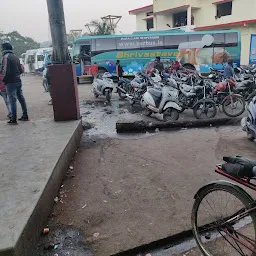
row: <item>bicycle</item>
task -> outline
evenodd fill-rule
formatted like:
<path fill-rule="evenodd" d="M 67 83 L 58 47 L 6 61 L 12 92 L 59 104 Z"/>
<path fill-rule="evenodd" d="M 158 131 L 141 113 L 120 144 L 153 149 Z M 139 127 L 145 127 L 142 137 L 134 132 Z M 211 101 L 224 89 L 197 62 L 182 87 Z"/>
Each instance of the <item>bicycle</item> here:
<path fill-rule="evenodd" d="M 256 255 L 256 201 L 243 189 L 239 186 L 231 182 L 222 180 L 212 182 L 203 187 L 196 193 L 191 218 L 194 237 L 201 252 L 206 256 L 233 256 L 238 255 L 249 256 Z M 215 172 L 252 190 L 256 191 L 256 185 L 252 183 L 252 180 L 256 180 L 256 178 L 251 175 L 243 176 L 245 175 L 234 176 L 224 171 L 222 165 L 217 165 Z M 218 197 L 214 199 L 214 194 Z"/>

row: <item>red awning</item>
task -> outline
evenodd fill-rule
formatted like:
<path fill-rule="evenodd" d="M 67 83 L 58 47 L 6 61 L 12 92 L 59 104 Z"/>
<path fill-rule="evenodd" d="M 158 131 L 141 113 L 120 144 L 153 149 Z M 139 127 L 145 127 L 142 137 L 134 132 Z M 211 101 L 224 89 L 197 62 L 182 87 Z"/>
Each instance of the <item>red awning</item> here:
<path fill-rule="evenodd" d="M 235 22 L 220 24 L 205 26 L 197 27 L 193 29 L 196 30 L 206 30 L 215 29 L 223 27 L 236 26 L 243 26 L 247 24 L 254 23 L 256 23 L 256 19 L 252 20 L 246 20 Z"/>

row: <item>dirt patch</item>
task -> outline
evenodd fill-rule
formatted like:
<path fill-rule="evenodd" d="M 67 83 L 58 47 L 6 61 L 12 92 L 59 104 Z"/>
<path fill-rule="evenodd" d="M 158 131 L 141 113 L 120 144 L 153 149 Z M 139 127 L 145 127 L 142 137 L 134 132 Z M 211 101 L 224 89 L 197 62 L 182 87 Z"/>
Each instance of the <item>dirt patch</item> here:
<path fill-rule="evenodd" d="M 213 180 L 220 178 L 214 171 L 215 165 L 221 162 L 222 156 L 230 153 L 252 157 L 256 154 L 255 144 L 247 141 L 243 132 L 235 127 L 221 129 L 197 129 L 168 133 L 160 133 L 152 137 L 134 140 L 103 139 L 86 148 L 80 148 L 72 165 L 73 169 L 69 173 L 60 192 L 63 196 L 62 201 L 57 203 L 54 208 L 54 217 L 49 222 L 49 227 L 65 227 L 70 226 L 75 229 L 81 229 L 84 233 L 83 241 L 93 252 L 95 256 L 110 255 L 177 234 L 185 230 L 191 229 L 190 216 L 193 200 L 193 196 L 200 187 Z"/>

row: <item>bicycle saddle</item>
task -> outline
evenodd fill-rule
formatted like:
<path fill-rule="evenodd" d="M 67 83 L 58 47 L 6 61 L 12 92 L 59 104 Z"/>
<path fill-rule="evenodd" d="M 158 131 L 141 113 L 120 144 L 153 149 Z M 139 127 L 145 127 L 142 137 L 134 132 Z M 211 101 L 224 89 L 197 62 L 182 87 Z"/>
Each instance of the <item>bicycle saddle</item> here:
<path fill-rule="evenodd" d="M 235 156 L 233 157 L 223 157 L 223 159 L 226 163 L 222 165 L 222 167 L 223 171 L 232 176 L 240 178 L 245 177 L 251 178 L 255 176 L 254 173 L 256 169 L 256 160 L 252 160 L 239 156 Z"/>

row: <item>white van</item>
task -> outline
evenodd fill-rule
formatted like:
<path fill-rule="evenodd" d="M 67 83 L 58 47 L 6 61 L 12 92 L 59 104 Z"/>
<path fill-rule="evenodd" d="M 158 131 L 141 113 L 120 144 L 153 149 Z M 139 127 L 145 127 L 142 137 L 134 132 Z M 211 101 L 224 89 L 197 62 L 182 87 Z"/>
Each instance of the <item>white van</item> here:
<path fill-rule="evenodd" d="M 42 72 L 43 70 L 44 65 L 45 57 L 47 54 L 51 49 L 52 48 L 42 48 L 38 49 L 26 50 L 25 61 L 25 73 L 33 73 Z"/>

